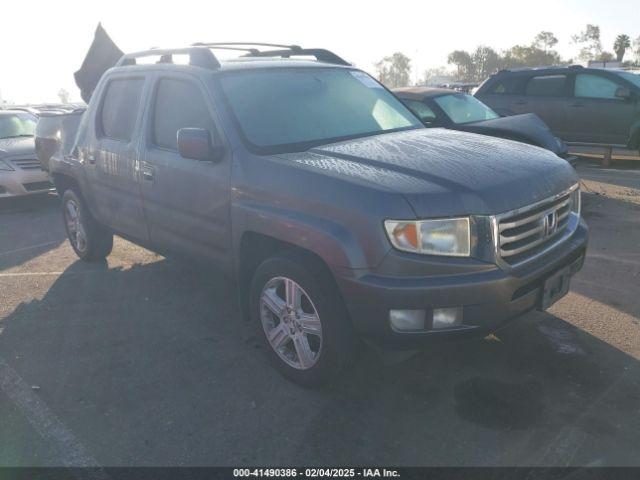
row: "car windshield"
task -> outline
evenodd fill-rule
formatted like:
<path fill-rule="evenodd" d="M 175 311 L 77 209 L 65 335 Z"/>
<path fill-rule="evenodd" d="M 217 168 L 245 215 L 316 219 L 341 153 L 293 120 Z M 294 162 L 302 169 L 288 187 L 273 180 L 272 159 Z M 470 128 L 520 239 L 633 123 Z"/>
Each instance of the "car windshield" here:
<path fill-rule="evenodd" d="M 619 75 L 636 86 L 640 88 L 640 73 L 622 72 L 618 72 Z"/>
<path fill-rule="evenodd" d="M 398 100 L 369 75 L 357 70 L 330 68 L 296 68 L 245 72 L 232 72 L 221 77 L 221 85 L 246 140 L 261 153 L 273 153 L 302 151 L 315 146 L 347 139 L 406 129 L 424 128 L 417 118 Z"/>
<path fill-rule="evenodd" d="M 464 124 L 474 122 L 499 118 L 499 115 L 486 105 L 469 94 L 461 93 L 449 94 L 434 98 L 434 100 L 442 109 L 454 124 Z"/>
<path fill-rule="evenodd" d="M 0 114 L 0 139 L 22 137 L 30 137 L 34 136 L 35 129 L 37 121 L 36 117 L 28 113 L 18 113 L 14 114 Z"/>

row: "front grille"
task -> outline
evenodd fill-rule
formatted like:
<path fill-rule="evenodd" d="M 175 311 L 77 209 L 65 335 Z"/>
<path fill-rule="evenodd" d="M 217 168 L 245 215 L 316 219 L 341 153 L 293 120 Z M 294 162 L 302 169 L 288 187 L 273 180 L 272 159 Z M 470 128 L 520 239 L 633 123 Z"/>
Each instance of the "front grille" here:
<path fill-rule="evenodd" d="M 24 160 L 13 160 L 14 165 L 23 170 L 42 170 L 39 161 L 36 159 L 26 159 Z"/>
<path fill-rule="evenodd" d="M 44 190 L 48 190 L 53 188 L 53 184 L 51 182 L 47 181 L 44 181 L 40 182 L 35 182 L 27 183 L 23 184 L 23 188 L 24 187 L 26 191 L 31 192 Z"/>
<path fill-rule="evenodd" d="M 497 254 L 506 263 L 513 266 L 523 263 L 536 257 L 567 236 L 577 226 L 579 213 L 579 191 L 576 186 L 571 190 L 524 208 L 498 215 L 496 219 L 495 234 L 497 238 Z"/>

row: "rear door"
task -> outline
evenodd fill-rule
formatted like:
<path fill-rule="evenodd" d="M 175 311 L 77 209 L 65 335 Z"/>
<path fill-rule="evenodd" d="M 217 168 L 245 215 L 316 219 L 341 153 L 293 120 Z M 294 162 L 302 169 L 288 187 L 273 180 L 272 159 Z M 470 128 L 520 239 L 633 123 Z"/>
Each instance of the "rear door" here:
<path fill-rule="evenodd" d="M 199 79 L 186 73 L 158 74 L 155 80 L 145 129 L 146 139 L 140 179 L 146 214 L 152 243 L 161 248 L 193 256 L 200 256 L 223 265 L 231 260 L 230 239 L 229 203 L 230 193 L 229 189 L 231 160 L 230 153 L 216 163 L 183 158 L 178 154 L 176 142 L 178 130 L 182 128 L 202 128 L 210 130 L 214 143 L 222 143 L 223 139 L 217 124 L 215 108 L 205 86 Z"/>
<path fill-rule="evenodd" d="M 484 103 L 489 106 L 500 115 L 505 116 L 513 115 L 515 113 L 512 109 L 513 105 L 523 101 L 523 82 L 525 79 L 520 75 L 502 75 L 494 80 L 479 92 L 475 96 Z"/>
<path fill-rule="evenodd" d="M 83 152 L 85 169 L 89 179 L 91 202 L 95 214 L 101 222 L 109 226 L 118 232 L 144 241 L 148 238 L 140 189 L 137 174 L 140 148 L 141 126 L 146 81 L 144 76 L 116 75 L 111 78 L 105 86 L 94 120 L 95 135 Z"/>
<path fill-rule="evenodd" d="M 534 113 L 542 119 L 556 135 L 565 140 L 568 133 L 566 117 L 566 108 L 569 97 L 570 88 L 568 75 L 564 73 L 554 73 L 552 74 L 532 75 L 524 82 L 524 95 L 519 99 L 513 102 L 512 109 L 516 114 L 529 113 Z"/>
<path fill-rule="evenodd" d="M 624 99 L 616 97 L 615 94 L 619 87 L 623 87 L 622 83 L 608 75 L 597 73 L 577 73 L 574 78 L 573 95 L 568 104 L 567 111 L 567 122 L 570 129 L 569 141 L 576 142 L 626 145 L 635 109 L 635 105 L 633 99 Z"/>

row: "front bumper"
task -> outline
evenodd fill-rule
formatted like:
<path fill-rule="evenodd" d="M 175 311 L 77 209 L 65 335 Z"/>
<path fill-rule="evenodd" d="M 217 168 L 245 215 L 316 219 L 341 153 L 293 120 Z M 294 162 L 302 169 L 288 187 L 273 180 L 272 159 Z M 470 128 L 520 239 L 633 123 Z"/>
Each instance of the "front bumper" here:
<path fill-rule="evenodd" d="M 41 170 L 23 170 L 17 169 L 14 171 L 0 171 L 0 198 L 21 196 L 48 192 L 54 187 L 50 180 L 48 173 Z"/>
<path fill-rule="evenodd" d="M 360 273 L 356 271 L 343 271 L 338 274 L 337 281 L 357 332 L 362 336 L 384 347 L 412 349 L 419 348 L 433 340 L 451 337 L 465 337 L 482 336 L 501 327 L 510 320 L 539 306 L 545 280 L 561 269 L 570 265 L 572 275 L 582 267 L 588 238 L 588 230 L 582 219 L 573 235 L 554 249 L 530 264 L 508 271 L 491 264 L 470 261 L 470 268 L 466 271 L 461 270 L 462 260 L 451 261 L 454 268 L 448 274 L 444 270 L 444 262 L 440 262 L 439 274 L 431 276 L 400 276 L 400 272 L 390 275 L 382 275 L 377 272 Z M 428 315 L 436 308 L 445 308 L 463 307 L 463 325 L 447 329 L 412 332 L 399 332 L 392 330 L 389 324 L 389 309 L 425 309 Z M 393 251 L 389 255 L 403 257 L 401 253 Z"/>

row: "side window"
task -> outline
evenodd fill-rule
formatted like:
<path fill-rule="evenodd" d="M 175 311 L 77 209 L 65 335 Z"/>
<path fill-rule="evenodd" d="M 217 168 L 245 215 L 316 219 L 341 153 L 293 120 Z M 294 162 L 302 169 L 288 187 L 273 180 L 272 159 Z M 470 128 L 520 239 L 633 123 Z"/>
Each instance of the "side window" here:
<path fill-rule="evenodd" d="M 567 79 L 567 75 L 547 75 L 545 76 L 537 76 L 530 78 L 526 85 L 525 94 L 529 96 L 544 96 L 557 97 L 564 96 Z"/>
<path fill-rule="evenodd" d="M 161 79 L 158 85 L 153 113 L 153 129 L 152 136 L 154 144 L 160 147 L 177 151 L 177 131 L 182 128 L 201 128 L 213 131 L 213 123 L 201 91 L 196 85 L 188 81 L 173 79 Z"/>
<path fill-rule="evenodd" d="M 402 102 L 415 114 L 423 121 L 432 121 L 436 120 L 436 116 L 432 109 L 428 107 L 425 103 L 417 100 L 401 99 Z"/>
<path fill-rule="evenodd" d="M 493 94 L 504 94 L 502 95 L 516 94 L 518 89 L 519 78 L 515 77 L 510 78 L 506 78 L 496 81 L 489 89 L 488 93 Z"/>
<path fill-rule="evenodd" d="M 118 140 L 126 141 L 130 141 L 132 136 L 139 109 L 144 81 L 141 77 L 134 79 L 116 79 L 109 82 L 103 98 L 100 115 L 100 131 L 103 136 Z"/>
<path fill-rule="evenodd" d="M 617 99 L 615 94 L 620 85 L 613 81 L 597 75 L 585 74 L 577 74 L 575 82 L 574 97 L 607 99 Z"/>

